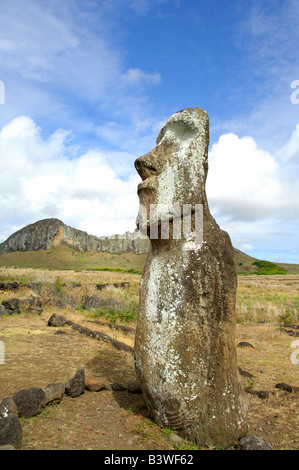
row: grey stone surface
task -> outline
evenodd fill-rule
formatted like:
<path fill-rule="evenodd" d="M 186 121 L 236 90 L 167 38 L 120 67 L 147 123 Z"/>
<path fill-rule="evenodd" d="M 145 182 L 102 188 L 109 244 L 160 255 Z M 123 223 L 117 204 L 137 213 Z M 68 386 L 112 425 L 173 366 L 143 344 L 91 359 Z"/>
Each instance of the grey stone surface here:
<path fill-rule="evenodd" d="M 127 388 L 128 392 L 133 393 L 139 394 L 137 393 L 142 393 L 142 390 L 140 386 L 139 382 L 135 381 L 131 381 L 127 384 Z"/>
<path fill-rule="evenodd" d="M 4 315 L 5 314 L 11 314 L 11 312 L 6 309 L 4 305 L 1 304 L 0 307 L 0 317 Z"/>
<path fill-rule="evenodd" d="M 4 416 L 10 414 L 12 414 L 18 417 L 18 411 L 15 403 L 12 397 L 7 397 L 3 399 L 0 405 L 0 416 Z"/>
<path fill-rule="evenodd" d="M 273 447 L 265 441 L 255 435 L 247 435 L 240 440 L 237 446 L 237 450 L 273 450 Z"/>
<path fill-rule="evenodd" d="M 136 160 L 135 165 L 142 180 L 137 189 L 141 205 L 137 219 L 139 229 L 150 236 L 151 247 L 140 284 L 140 300 L 135 345 L 135 362 L 137 375 L 147 403 L 157 423 L 172 429 L 201 445 L 230 446 L 247 433 L 247 411 L 244 393 L 238 373 L 235 340 L 236 313 L 235 308 L 237 282 L 232 244 L 227 233 L 221 230 L 210 213 L 205 190 L 208 166 L 209 123 L 207 114 L 200 108 L 182 110 L 172 116 L 161 129 L 154 149 Z M 155 219 L 156 237 L 151 236 L 151 205 L 158 205 L 162 210 Z M 190 227 L 180 231 L 179 237 L 175 229 L 187 220 L 182 210 L 190 207 Z M 200 226 L 195 230 L 198 204 L 202 210 L 202 239 L 200 243 Z M 162 228 L 169 223 L 169 236 L 165 236 Z M 179 212 L 172 210 L 178 207 Z"/>
<path fill-rule="evenodd" d="M 74 398 L 79 396 L 84 393 L 85 389 L 85 372 L 83 368 L 79 368 L 76 373 L 74 377 L 67 382 L 65 388 L 65 393 L 70 396 Z"/>
<path fill-rule="evenodd" d="M 63 326 L 66 324 L 68 324 L 68 320 L 62 315 L 55 313 L 53 314 L 52 314 L 48 321 L 48 326 L 57 327 Z"/>
<path fill-rule="evenodd" d="M 8 446 L 12 446 L 16 449 L 20 449 L 22 444 L 22 428 L 19 420 L 17 416 L 17 409 L 13 399 L 11 397 L 3 399 L 0 405 L 0 450 L 8 450 Z"/>
<path fill-rule="evenodd" d="M 65 391 L 65 384 L 61 382 L 55 382 L 57 383 L 52 383 L 48 384 L 44 391 L 46 398 L 46 404 L 51 403 L 59 403 L 61 400 Z"/>
<path fill-rule="evenodd" d="M 42 408 L 46 405 L 46 397 L 44 392 L 41 388 L 37 387 L 31 387 L 33 388 L 25 389 L 21 390 L 14 395 L 13 398 L 17 408 L 19 417 L 29 418 L 36 415 L 40 413 Z"/>
<path fill-rule="evenodd" d="M 19 251 L 24 251 L 46 249 L 60 245 L 66 245 L 77 251 L 84 252 L 91 250 L 116 254 L 127 252 L 133 252 L 137 254 L 147 253 L 149 249 L 149 241 L 147 237 L 141 237 L 137 231 L 133 232 L 127 232 L 124 234 L 115 235 L 108 237 L 96 237 L 85 232 L 66 225 L 60 220 L 55 218 L 41 220 L 26 226 L 13 234 L 4 242 L 0 244 L 0 253 Z"/>

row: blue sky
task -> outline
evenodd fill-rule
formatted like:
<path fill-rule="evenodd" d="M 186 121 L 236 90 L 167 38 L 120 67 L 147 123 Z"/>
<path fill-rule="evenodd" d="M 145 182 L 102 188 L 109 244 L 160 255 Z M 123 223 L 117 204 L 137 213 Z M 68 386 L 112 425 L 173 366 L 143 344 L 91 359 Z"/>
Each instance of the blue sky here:
<path fill-rule="evenodd" d="M 134 230 L 138 204 L 136 189 L 139 179 L 133 165 L 135 158 L 152 149 L 161 126 L 174 112 L 189 107 L 203 107 L 210 117 L 210 144 L 207 192 L 210 208 L 221 228 L 228 231 L 235 246 L 253 256 L 269 260 L 299 263 L 298 231 L 299 225 L 298 175 L 299 137 L 299 106 L 296 91 L 290 84 L 299 79 L 298 41 L 299 5 L 296 0 L 70 0 L 0 0 L 0 82 L 5 89 L 5 98 L 0 105 L 0 242 L 21 227 L 46 217 L 58 217 L 67 224 L 96 235 L 105 235 Z"/>

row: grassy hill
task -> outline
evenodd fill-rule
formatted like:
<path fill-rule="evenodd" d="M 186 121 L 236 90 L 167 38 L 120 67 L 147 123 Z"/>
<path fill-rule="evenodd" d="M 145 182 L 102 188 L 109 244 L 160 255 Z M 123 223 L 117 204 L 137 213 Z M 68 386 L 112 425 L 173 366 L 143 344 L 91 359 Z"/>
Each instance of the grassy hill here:
<path fill-rule="evenodd" d="M 76 251 L 66 245 L 61 245 L 47 250 L 42 250 L 22 252 L 20 251 L 0 254 L 0 266 L 26 268 L 35 268 L 55 270 L 59 269 L 64 270 L 81 270 L 101 268 L 108 268 L 129 270 L 132 269 L 142 272 L 147 254 L 137 255 L 131 252 L 119 254 L 112 254 L 108 253 L 91 251 L 83 253 Z"/>
<path fill-rule="evenodd" d="M 89 251 L 84 253 L 76 251 L 66 245 L 61 245 L 54 248 L 43 250 L 23 252 L 20 251 L 0 254 L 0 267 L 36 268 L 52 270 L 76 270 L 99 269 L 109 268 L 112 269 L 121 269 L 127 271 L 134 270 L 142 273 L 147 254 L 137 255 L 131 252 L 119 254 L 113 254 L 102 252 Z M 299 265 L 284 264 L 280 263 L 268 265 L 266 271 L 263 270 L 263 265 L 259 266 L 259 260 L 248 255 L 239 250 L 234 248 L 234 252 L 236 269 L 238 274 L 254 274 L 259 271 L 262 274 L 283 274 L 282 269 L 288 274 L 299 274 Z"/>

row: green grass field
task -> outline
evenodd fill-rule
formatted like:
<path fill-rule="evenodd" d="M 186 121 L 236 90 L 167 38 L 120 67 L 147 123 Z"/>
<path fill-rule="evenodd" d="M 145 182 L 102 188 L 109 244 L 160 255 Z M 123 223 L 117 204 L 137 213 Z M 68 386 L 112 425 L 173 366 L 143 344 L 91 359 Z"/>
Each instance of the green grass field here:
<path fill-rule="evenodd" d="M 60 246 L 46 250 L 4 253 L 0 255 L 0 267 L 8 267 L 29 268 L 55 270 L 76 270 L 99 269 L 122 270 L 125 272 L 142 272 L 147 256 L 146 254 L 138 255 L 131 252 L 119 254 L 112 254 L 108 253 L 91 251 L 83 253 L 76 251 L 69 247 L 61 244 Z M 299 265 L 276 263 L 262 262 L 236 249 L 234 251 L 236 270 L 238 274 L 248 275 L 255 274 L 269 275 L 274 274 L 299 274 Z"/>
<path fill-rule="evenodd" d="M 61 245 L 57 247 L 47 250 L 43 250 L 23 252 L 17 252 L 5 253 L 0 255 L 0 266 L 7 267 L 30 268 L 39 269 L 60 270 L 81 270 L 105 268 L 110 268 L 111 270 L 120 269 L 126 272 L 132 270 L 142 272 L 147 255 L 136 255 L 130 252 L 117 255 L 103 252 L 89 252 L 83 253 L 76 251 L 69 247 Z"/>

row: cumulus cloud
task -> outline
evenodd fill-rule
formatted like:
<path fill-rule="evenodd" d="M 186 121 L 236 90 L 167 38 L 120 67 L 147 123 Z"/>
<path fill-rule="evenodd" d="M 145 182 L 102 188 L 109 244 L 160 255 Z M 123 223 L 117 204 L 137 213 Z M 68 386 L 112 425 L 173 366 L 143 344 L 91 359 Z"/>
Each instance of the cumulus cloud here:
<path fill-rule="evenodd" d="M 1 206 L 0 221 L 1 241 L 5 240 L 10 234 L 27 224 L 48 217 L 58 217 L 67 224 L 95 235 L 110 235 L 134 230 L 139 203 L 136 191 L 140 179 L 135 170 L 123 172 L 121 166 L 117 169 L 113 163 L 117 152 L 91 149 L 78 155 L 72 145 L 72 133 L 59 128 L 47 138 L 42 138 L 42 131 L 29 116 L 20 116 L 3 127 L 0 133 L 0 200 Z M 297 180 L 291 175 L 289 166 L 258 146 L 253 137 L 241 137 L 231 133 L 222 135 L 209 152 L 209 171 L 207 183 L 207 194 L 211 210 L 220 226 L 229 233 L 235 246 L 258 257 L 258 250 L 268 250 L 270 238 L 272 250 L 290 252 L 293 260 L 297 253 L 297 243 L 299 202 L 297 196 L 299 188 Z M 296 154 L 296 131 L 285 145 L 290 157 Z M 134 155 L 118 152 L 117 159 L 126 158 L 134 159 Z"/>
<path fill-rule="evenodd" d="M 221 227 L 230 234 L 234 245 L 245 251 L 251 251 L 253 256 L 264 256 L 268 249 L 290 252 L 289 259 L 294 259 L 294 252 L 298 252 L 297 241 L 299 202 L 297 196 L 299 188 L 296 172 L 292 172 L 292 165 L 287 164 L 292 161 L 292 156 L 297 154 L 298 150 L 297 141 L 297 128 L 282 149 L 278 150 L 275 156 L 259 147 L 252 137 L 241 137 L 231 133 L 222 135 L 212 147 L 209 153 L 209 172 L 207 182 L 207 194 L 211 210 Z M 283 154 L 285 159 L 276 157 Z"/>
<path fill-rule="evenodd" d="M 2 227 L 2 241 L 16 229 L 40 219 L 48 217 L 58 217 L 68 224 L 96 235 L 105 235 L 124 232 L 135 228 L 135 219 L 138 209 L 138 201 L 136 190 L 139 179 L 138 174 L 129 176 L 125 179 L 119 177 L 107 162 L 107 155 L 95 150 L 91 150 L 74 159 L 67 144 L 69 132 L 58 130 L 45 140 L 41 136 L 41 131 L 31 118 L 24 116 L 20 116 L 3 127 L 0 133 L 0 163 L 2 171 L 0 175 L 1 199 L 1 208 L 0 223 Z"/>
<path fill-rule="evenodd" d="M 212 146 L 209 156 L 209 174 L 207 182 L 207 192 L 210 203 L 219 215 L 242 221 L 256 220 L 269 217 L 280 218 L 289 218 L 297 216 L 298 210 L 298 203 L 294 196 L 295 192 L 298 188 L 298 182 L 291 182 L 286 170 L 280 166 L 277 160 L 268 152 L 258 147 L 253 137 L 245 137 L 241 138 L 234 134 L 230 133 L 221 136 L 218 141 Z"/>

